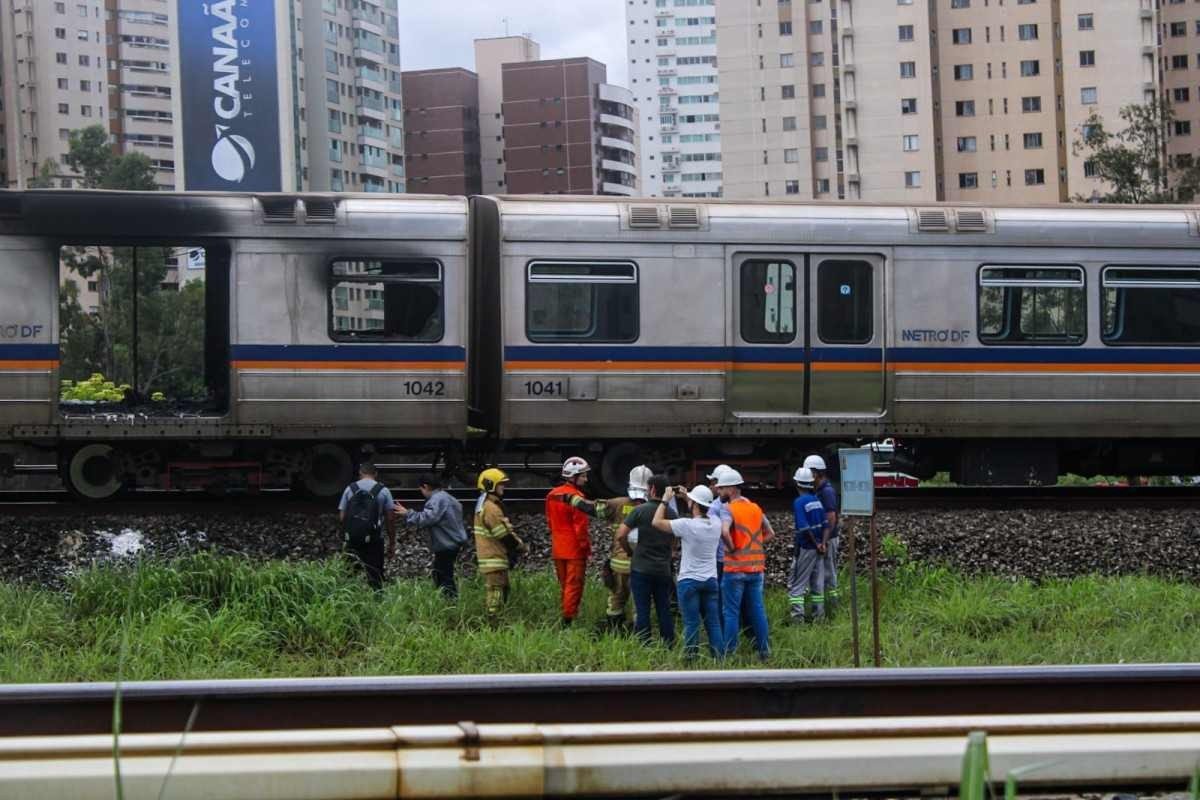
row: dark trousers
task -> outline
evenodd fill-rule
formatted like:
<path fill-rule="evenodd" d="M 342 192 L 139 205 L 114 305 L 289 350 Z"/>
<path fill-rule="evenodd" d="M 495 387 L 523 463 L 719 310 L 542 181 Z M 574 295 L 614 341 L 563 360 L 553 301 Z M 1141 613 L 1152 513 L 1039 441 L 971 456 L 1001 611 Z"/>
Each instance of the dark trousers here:
<path fill-rule="evenodd" d="M 655 608 L 661 637 L 668 645 L 672 645 L 675 639 L 674 620 L 670 606 L 670 601 L 675 589 L 674 582 L 670 576 L 651 575 L 632 571 L 631 576 L 631 588 L 635 609 L 635 634 L 645 641 L 649 640 L 651 631 L 650 608 L 652 601 Z"/>
<path fill-rule="evenodd" d="M 373 537 L 371 541 L 362 545 L 357 545 L 346 542 L 345 551 L 363 570 L 371 587 L 377 590 L 382 588 L 384 565 L 384 546 L 382 534 Z"/>
<path fill-rule="evenodd" d="M 458 593 L 454 571 L 454 567 L 462 548 L 460 546 L 453 549 L 434 552 L 433 570 L 432 575 L 435 586 L 439 589 L 447 599 L 457 599 Z"/>

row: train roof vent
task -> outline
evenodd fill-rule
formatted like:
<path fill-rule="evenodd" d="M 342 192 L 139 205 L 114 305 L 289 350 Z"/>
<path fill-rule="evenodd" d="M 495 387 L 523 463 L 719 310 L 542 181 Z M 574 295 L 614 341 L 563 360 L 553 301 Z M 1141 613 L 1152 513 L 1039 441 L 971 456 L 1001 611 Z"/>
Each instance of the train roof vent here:
<path fill-rule="evenodd" d="M 956 224 L 956 230 L 961 233 L 986 233 L 991 232 L 988 213 L 981 209 L 958 209 L 955 214 Z"/>
<path fill-rule="evenodd" d="M 337 200 L 330 198 L 308 198 L 304 200 L 305 216 L 306 223 L 313 224 L 325 223 L 331 224 L 336 222 Z"/>
<path fill-rule="evenodd" d="M 660 228 L 662 224 L 658 206 L 629 206 L 629 224 L 630 228 Z"/>
<path fill-rule="evenodd" d="M 678 206 L 672 205 L 669 209 L 669 227 L 674 228 L 683 228 L 698 229 L 701 223 L 700 214 L 700 209 L 696 206 Z"/>
<path fill-rule="evenodd" d="M 946 209 L 935 208 L 931 209 L 917 209 L 917 230 L 923 232 L 945 232 L 949 231 L 949 216 Z"/>
<path fill-rule="evenodd" d="M 4 193 L 0 193 L 0 218 L 20 218 L 22 215 L 22 201 L 19 195 Z"/>
<path fill-rule="evenodd" d="M 273 196 L 271 197 L 260 197 L 259 201 L 262 207 L 264 223 L 294 223 L 296 219 L 297 200 L 293 197 L 285 197 Z"/>

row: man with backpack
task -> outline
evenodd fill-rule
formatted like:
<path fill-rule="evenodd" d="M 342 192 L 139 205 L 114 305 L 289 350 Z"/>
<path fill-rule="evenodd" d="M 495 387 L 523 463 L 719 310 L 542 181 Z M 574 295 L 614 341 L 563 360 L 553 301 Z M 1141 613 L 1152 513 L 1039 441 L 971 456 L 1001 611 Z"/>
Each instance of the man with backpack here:
<path fill-rule="evenodd" d="M 360 479 L 346 488 L 339 503 L 339 517 L 343 527 L 345 551 L 353 555 L 364 570 L 371 588 L 380 590 L 382 585 L 385 556 L 383 533 L 385 526 L 388 534 L 387 559 L 395 556 L 396 536 L 393 518 L 394 500 L 388 489 L 378 481 L 376 467 L 370 463 L 363 463 L 359 470 Z"/>

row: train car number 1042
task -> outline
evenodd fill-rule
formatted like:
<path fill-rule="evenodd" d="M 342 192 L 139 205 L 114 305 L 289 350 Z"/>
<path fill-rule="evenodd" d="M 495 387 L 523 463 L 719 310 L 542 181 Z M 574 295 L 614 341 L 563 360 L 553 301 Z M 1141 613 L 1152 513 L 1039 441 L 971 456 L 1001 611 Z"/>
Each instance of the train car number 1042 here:
<path fill-rule="evenodd" d="M 411 381 L 404 381 L 403 386 L 405 395 L 415 397 L 444 397 L 446 394 L 446 386 L 444 381 L 424 381 L 415 380 Z"/>
<path fill-rule="evenodd" d="M 562 381 L 546 381 L 535 380 L 531 381 L 527 381 L 523 384 L 526 395 L 538 397 L 545 396 L 564 396 L 564 385 Z"/>

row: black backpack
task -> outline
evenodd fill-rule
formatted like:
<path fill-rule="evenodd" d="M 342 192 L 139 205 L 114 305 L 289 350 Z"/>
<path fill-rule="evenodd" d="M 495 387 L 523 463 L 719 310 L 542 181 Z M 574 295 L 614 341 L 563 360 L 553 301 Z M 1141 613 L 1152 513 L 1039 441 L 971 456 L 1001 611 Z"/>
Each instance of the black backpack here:
<path fill-rule="evenodd" d="M 362 546 L 370 543 L 379 532 L 381 519 L 376 497 L 383 491 L 383 484 L 377 482 L 370 490 L 362 489 L 355 483 L 350 486 L 351 496 L 346 506 L 344 528 L 347 542 L 354 546 Z"/>

